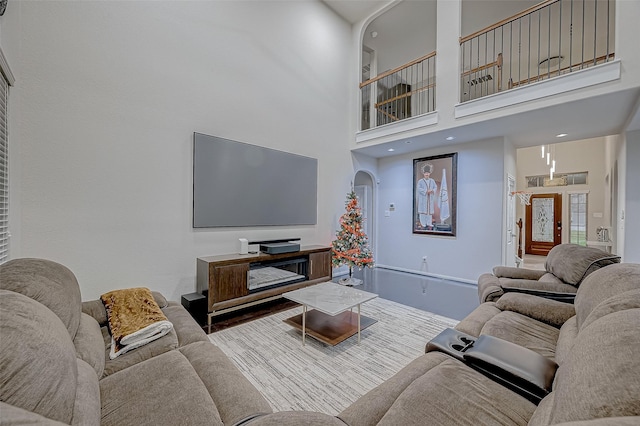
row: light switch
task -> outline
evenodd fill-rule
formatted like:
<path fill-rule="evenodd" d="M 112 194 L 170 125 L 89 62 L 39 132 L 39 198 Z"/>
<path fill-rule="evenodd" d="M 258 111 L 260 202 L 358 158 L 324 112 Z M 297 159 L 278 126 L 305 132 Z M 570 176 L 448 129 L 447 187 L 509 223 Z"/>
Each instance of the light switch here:
<path fill-rule="evenodd" d="M 385 210 L 384 212 L 384 216 L 386 217 L 390 217 L 390 212 L 389 210 Z"/>

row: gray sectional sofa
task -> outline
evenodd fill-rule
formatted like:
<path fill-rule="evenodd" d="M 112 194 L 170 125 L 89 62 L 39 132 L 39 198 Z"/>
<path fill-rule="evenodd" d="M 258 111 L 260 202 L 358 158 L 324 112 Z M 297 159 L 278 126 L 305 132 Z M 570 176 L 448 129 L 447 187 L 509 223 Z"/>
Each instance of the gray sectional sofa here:
<path fill-rule="evenodd" d="M 457 330 L 473 336 L 490 335 L 515 343 L 557 363 L 557 369 L 550 393 L 538 405 L 510 390 L 453 357 L 441 352 L 429 352 L 414 361 L 390 379 L 358 400 L 338 416 L 349 425 L 531 425 L 640 425 L 640 276 L 640 264 L 617 264 L 602 268 L 590 274 L 578 289 L 574 305 L 525 294 L 513 293 L 504 295 L 496 302 L 485 302 L 456 326 Z"/>
<path fill-rule="evenodd" d="M 108 355 L 110 340 L 108 333 L 106 312 L 100 301 L 82 303 L 79 287 L 74 274 L 62 265 L 42 259 L 17 259 L 0 266 L 0 425 L 27 424 L 118 425 L 227 425 L 241 423 L 253 416 L 272 412 L 269 404 L 219 349 L 210 343 L 205 333 L 179 303 L 168 302 L 158 293 L 153 294 L 166 317 L 174 324 L 173 331 L 157 340 L 111 360 Z"/>
<path fill-rule="evenodd" d="M 561 244 L 552 248 L 546 258 L 544 270 L 499 266 L 493 267 L 493 273 L 482 274 L 478 280 L 478 292 L 480 303 L 498 300 L 506 291 L 519 291 L 526 290 L 533 294 L 537 292 L 550 292 L 575 294 L 582 281 L 592 272 L 602 267 L 620 262 L 620 257 L 593 247 L 587 247 L 574 244 Z"/>
<path fill-rule="evenodd" d="M 640 265 L 623 263 L 605 266 L 589 274 L 578 287 L 574 304 L 518 293 L 507 293 L 494 302 L 483 303 L 452 330 L 472 338 L 512 346 L 519 353 L 555 366 L 542 399 L 534 401 L 469 363 L 460 353 L 441 352 L 430 342 L 425 353 L 388 380 L 359 399 L 336 416 L 304 411 L 271 413 L 270 407 L 221 352 L 205 340 L 179 308 L 180 315 L 164 308 L 172 322 L 177 317 L 176 335 L 167 350 L 126 366 L 106 366 L 104 336 L 100 332 L 101 308 L 92 302 L 84 303 L 85 313 L 80 313 L 79 293 L 72 273 L 59 265 L 29 260 L 0 266 L 2 327 L 0 415 L 1 424 L 94 424 L 240 424 L 253 426 L 298 425 L 531 425 L 595 426 L 599 425 L 640 425 Z M 55 268 L 54 278 L 37 270 Z M 514 373 L 528 379 L 527 370 Z"/>

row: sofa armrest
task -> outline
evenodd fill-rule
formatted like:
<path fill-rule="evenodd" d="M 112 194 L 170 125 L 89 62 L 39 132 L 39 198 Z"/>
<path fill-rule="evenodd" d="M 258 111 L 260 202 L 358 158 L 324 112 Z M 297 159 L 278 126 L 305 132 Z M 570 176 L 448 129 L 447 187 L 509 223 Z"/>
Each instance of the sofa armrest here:
<path fill-rule="evenodd" d="M 505 294 L 506 293 L 517 293 L 526 294 L 538 297 L 556 301 L 570 304 L 574 304 L 576 293 L 559 292 L 540 290 L 530 289 L 526 288 L 514 287 L 501 286 Z"/>
<path fill-rule="evenodd" d="M 100 300 L 92 300 L 88 301 L 82 302 L 82 312 L 94 318 L 98 323 L 102 327 L 107 325 L 108 320 L 106 310 L 103 304 Z"/>
<path fill-rule="evenodd" d="M 472 347 L 476 340 L 474 336 L 469 335 L 452 328 L 447 328 L 440 333 L 428 342 L 425 349 L 425 353 L 436 351 L 445 353 L 460 361 L 464 361 L 463 356 L 465 351 Z"/>
<path fill-rule="evenodd" d="M 476 341 L 464 354 L 464 361 L 470 366 L 495 381 L 525 397 L 536 404 L 543 398 L 551 392 L 553 382 L 558 365 L 553 361 L 529 349 L 501 339 L 486 335 L 482 335 Z"/>
<path fill-rule="evenodd" d="M 493 302 L 503 295 L 504 292 L 501 287 L 499 279 L 494 275 L 489 273 L 485 273 L 480 276 L 478 280 L 478 295 L 480 303 Z"/>
<path fill-rule="evenodd" d="M 567 320 L 575 315 L 575 310 L 573 305 L 559 301 L 542 298 L 533 295 L 521 293 L 505 293 L 496 303 L 496 307 L 503 311 L 510 311 L 515 312 L 544 323 L 557 327 L 562 326 Z"/>
<path fill-rule="evenodd" d="M 35 426 L 39 425 L 46 426 L 58 426 L 56 425 L 64 426 L 64 423 L 42 416 L 34 412 L 0 401 L 0 411 L 2 415 L 0 419 L 3 425 L 31 425 Z"/>
<path fill-rule="evenodd" d="M 548 272 L 544 270 L 537 270 L 504 266 L 497 266 L 493 268 L 493 273 L 496 277 L 501 278 L 523 279 L 534 280 L 538 280 Z"/>

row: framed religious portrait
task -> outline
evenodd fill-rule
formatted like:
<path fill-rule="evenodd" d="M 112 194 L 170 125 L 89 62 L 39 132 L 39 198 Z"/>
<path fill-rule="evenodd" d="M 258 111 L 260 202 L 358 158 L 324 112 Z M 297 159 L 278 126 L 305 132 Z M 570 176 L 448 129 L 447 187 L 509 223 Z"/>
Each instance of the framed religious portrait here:
<path fill-rule="evenodd" d="M 457 153 L 413 159 L 413 234 L 426 234 L 448 236 L 456 236 L 456 217 Z"/>

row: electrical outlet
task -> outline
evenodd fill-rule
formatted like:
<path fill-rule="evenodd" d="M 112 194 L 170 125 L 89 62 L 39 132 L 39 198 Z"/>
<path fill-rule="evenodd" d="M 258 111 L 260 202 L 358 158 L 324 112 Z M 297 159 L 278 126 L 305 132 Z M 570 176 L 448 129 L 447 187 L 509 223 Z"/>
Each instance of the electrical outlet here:
<path fill-rule="evenodd" d="M 422 257 L 422 261 L 425 262 L 427 262 L 427 256 L 426 255 Z"/>

